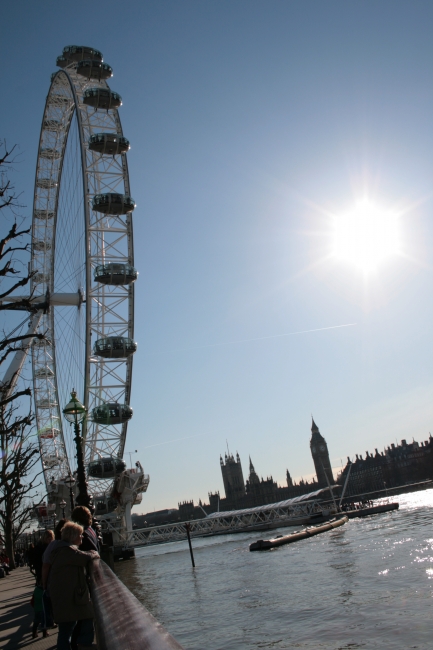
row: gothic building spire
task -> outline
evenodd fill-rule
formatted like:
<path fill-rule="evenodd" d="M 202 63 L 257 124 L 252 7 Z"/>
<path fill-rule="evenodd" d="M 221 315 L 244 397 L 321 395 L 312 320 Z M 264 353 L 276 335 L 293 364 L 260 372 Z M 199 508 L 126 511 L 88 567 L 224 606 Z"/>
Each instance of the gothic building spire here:
<path fill-rule="evenodd" d="M 329 481 L 330 485 L 335 484 L 326 441 L 320 432 L 312 416 L 311 434 L 310 447 L 315 467 L 319 487 L 327 487 Z"/>
<path fill-rule="evenodd" d="M 260 480 L 255 470 L 254 466 L 252 462 L 251 457 L 249 457 L 249 483 L 250 487 L 254 485 L 258 485 L 260 484 Z"/>
<path fill-rule="evenodd" d="M 312 435 L 317 434 L 319 434 L 320 437 L 322 437 L 320 433 L 319 429 L 316 424 L 312 415 L 312 420 L 311 431 Z"/>

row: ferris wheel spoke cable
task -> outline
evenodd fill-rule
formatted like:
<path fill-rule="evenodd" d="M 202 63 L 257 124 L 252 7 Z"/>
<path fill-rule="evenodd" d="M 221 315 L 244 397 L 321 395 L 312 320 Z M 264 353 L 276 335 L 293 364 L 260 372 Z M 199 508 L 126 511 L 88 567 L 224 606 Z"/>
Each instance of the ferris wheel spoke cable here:
<path fill-rule="evenodd" d="M 82 206 L 83 202 L 78 191 L 82 180 L 79 167 L 78 156 L 77 128 L 73 128 L 73 134 L 75 141 L 73 144 L 73 153 L 74 157 L 72 161 L 71 170 L 69 172 L 68 165 L 64 165 L 63 173 L 68 180 L 66 187 L 61 189 L 59 198 L 58 221 L 60 225 L 56 255 L 56 260 L 60 259 L 63 271 L 62 276 L 69 269 L 68 277 L 75 276 L 78 264 L 79 256 L 77 254 L 80 244 L 76 236 L 78 232 L 82 232 L 82 228 L 80 230 L 79 220 L 82 226 Z M 77 242 L 77 245 L 70 250 L 70 241 Z M 69 253 L 65 259 L 63 256 L 64 248 Z"/>
<path fill-rule="evenodd" d="M 16 333 L 20 331 L 28 321 L 29 319 L 28 315 L 26 315 L 26 316 L 23 321 L 22 321 L 11 331 L 7 333 L 8 338 L 12 337 Z"/>
<path fill-rule="evenodd" d="M 76 278 L 78 274 L 82 273 L 83 269 L 85 266 L 85 261 L 75 262 L 73 264 L 73 258 L 76 257 L 77 249 L 83 245 L 84 241 L 84 237 L 81 237 L 79 241 L 69 250 L 69 255 L 63 259 L 63 268 L 68 267 L 68 275 L 62 273 L 63 283 L 56 287 L 57 291 L 61 286 L 66 286 L 67 282 L 71 282 Z"/>
<path fill-rule="evenodd" d="M 77 228 L 61 234 L 63 241 L 61 239 L 59 249 L 56 253 L 56 266 L 61 275 L 65 280 L 76 276 L 78 269 L 83 267 L 85 263 L 81 248 L 84 248 L 84 235 L 82 234 L 77 238 Z"/>
<path fill-rule="evenodd" d="M 65 364 L 66 368 L 61 370 L 59 374 L 60 378 L 62 396 L 63 398 L 62 403 L 67 403 L 68 399 L 66 399 L 71 390 L 72 389 L 76 389 L 81 396 L 84 383 L 84 376 L 82 370 L 78 365 L 76 359 L 77 355 L 77 351 L 72 348 L 66 340 L 65 345 L 59 346 L 65 358 Z"/>
<path fill-rule="evenodd" d="M 71 349 L 70 342 L 71 339 L 75 348 L 79 337 L 73 336 L 65 335 L 65 330 L 70 330 L 74 333 L 74 329 L 66 318 L 61 314 L 61 310 L 57 310 L 56 316 L 64 323 L 59 338 L 61 342 L 61 356 L 64 360 L 66 371 L 65 373 L 62 368 L 61 378 L 59 384 L 59 400 L 61 404 L 66 404 L 69 400 L 71 386 L 79 391 L 84 380 L 83 370 L 77 362 L 77 358 L 81 358 L 77 353 L 76 349 Z M 71 459 L 74 458 L 74 447 L 73 436 L 68 429 L 65 433 L 65 439 L 68 449 L 68 455 Z"/>
<path fill-rule="evenodd" d="M 84 261 L 81 267 L 76 269 L 68 276 L 64 278 L 63 282 L 59 283 L 56 287 L 56 292 L 61 293 L 63 289 L 67 288 L 68 285 L 72 285 L 77 284 L 78 286 L 82 285 L 82 281 L 80 284 L 80 279 L 84 276 L 85 265 Z"/>

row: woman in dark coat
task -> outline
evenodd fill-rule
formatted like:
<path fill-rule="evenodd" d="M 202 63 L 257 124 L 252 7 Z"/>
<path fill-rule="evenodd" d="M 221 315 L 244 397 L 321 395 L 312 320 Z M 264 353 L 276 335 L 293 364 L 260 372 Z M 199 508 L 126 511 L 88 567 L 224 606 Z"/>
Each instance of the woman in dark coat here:
<path fill-rule="evenodd" d="M 71 522 L 67 522 L 61 531 L 61 537 L 64 544 L 54 549 L 51 555 L 51 569 L 49 579 L 49 590 L 53 609 L 54 619 L 59 625 L 57 650 L 70 650 L 70 639 L 76 623 L 80 620 L 80 632 L 77 640 L 79 650 L 92 647 L 94 635 L 93 622 L 94 615 L 86 578 L 85 571 L 91 561 L 100 557 L 95 551 L 84 552 L 78 549 L 82 539 L 83 529 L 81 525 Z"/>
<path fill-rule="evenodd" d="M 92 522 L 93 518 L 90 510 L 84 506 L 76 506 L 72 513 L 71 520 L 83 526 L 83 538 L 80 546 L 80 550 L 85 551 L 96 550 L 99 554 L 100 550 L 100 546 L 98 537 L 95 531 L 92 527 Z"/>
<path fill-rule="evenodd" d="M 46 530 L 36 546 L 34 550 L 33 557 L 33 566 L 35 573 L 37 583 L 41 583 L 42 577 L 42 557 L 50 542 L 54 540 L 54 534 L 52 530 Z"/>

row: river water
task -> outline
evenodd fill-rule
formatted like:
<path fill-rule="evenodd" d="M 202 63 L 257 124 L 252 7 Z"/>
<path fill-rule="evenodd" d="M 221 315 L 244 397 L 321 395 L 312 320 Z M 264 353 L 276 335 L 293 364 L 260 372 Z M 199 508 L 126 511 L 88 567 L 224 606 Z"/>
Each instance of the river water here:
<path fill-rule="evenodd" d="M 357 649 L 433 649 L 432 609 L 433 601 L 433 490 L 398 496 L 400 511 L 350 521 L 336 530 L 267 552 L 249 552 L 249 543 L 280 533 L 287 534 L 291 529 L 283 528 L 270 534 L 252 533 L 193 540 L 196 568 L 192 569 L 187 544 L 183 542 L 138 549 L 134 560 L 115 565 L 118 576 L 147 608 L 187 650 L 216 650 L 283 649 L 290 648 L 330 650 Z"/>

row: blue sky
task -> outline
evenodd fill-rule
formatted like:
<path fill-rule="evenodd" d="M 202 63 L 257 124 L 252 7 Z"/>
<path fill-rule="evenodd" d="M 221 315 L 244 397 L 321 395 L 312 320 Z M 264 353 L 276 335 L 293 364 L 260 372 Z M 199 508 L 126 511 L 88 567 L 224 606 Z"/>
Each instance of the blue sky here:
<path fill-rule="evenodd" d="M 367 1 L 154 1 L 34 2 L 18 0 L 3 7 L 1 136 L 20 145 L 22 156 L 16 180 L 30 215 L 40 122 L 55 58 L 66 44 L 86 44 L 100 49 L 115 72 L 109 85 L 122 95 L 121 120 L 132 146 L 129 158 L 132 194 L 138 206 L 134 214 L 135 254 L 140 276 L 136 286 L 136 338 L 140 346 L 135 358 L 132 399 L 133 413 L 126 449 L 135 450 L 152 480 L 139 511 L 171 507 L 186 499 L 206 499 L 209 490 L 223 490 L 218 460 L 228 441 L 231 451 L 239 451 L 246 475 L 249 453 L 259 474 L 284 482 L 286 467 L 296 479 L 313 473 L 309 442 L 311 413 L 328 442 L 334 467 L 349 457 L 404 438 L 424 440 L 433 427 L 432 418 L 432 228 L 432 6 L 431 2 Z M 333 239 L 332 214 L 343 214 L 364 196 L 401 215 L 402 255 L 391 257 L 369 277 L 349 263 L 330 258 Z M 351 327 L 322 329 L 349 323 Z M 306 330 L 320 331 L 281 336 Z"/>

